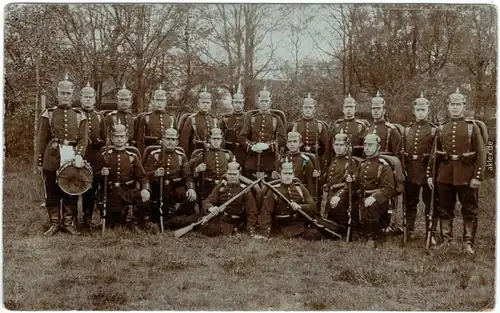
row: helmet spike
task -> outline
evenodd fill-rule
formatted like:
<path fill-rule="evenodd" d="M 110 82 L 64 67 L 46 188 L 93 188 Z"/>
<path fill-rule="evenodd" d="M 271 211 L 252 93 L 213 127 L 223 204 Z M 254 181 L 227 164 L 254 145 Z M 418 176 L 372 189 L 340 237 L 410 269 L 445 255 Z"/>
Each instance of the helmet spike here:
<path fill-rule="evenodd" d="M 424 95 L 422 90 L 420 93 L 420 98 L 424 98 Z"/>
<path fill-rule="evenodd" d="M 350 91 L 348 94 L 348 98 L 352 98 L 350 94 Z"/>
<path fill-rule="evenodd" d="M 242 82 L 238 83 L 237 92 L 239 94 L 241 94 L 241 83 Z"/>
<path fill-rule="evenodd" d="M 311 93 L 309 91 L 307 98 L 311 98 Z"/>
<path fill-rule="evenodd" d="M 160 82 L 159 89 L 160 90 L 164 89 L 163 88 L 161 83 Z"/>
<path fill-rule="evenodd" d="M 68 74 L 66 71 L 65 75 L 64 80 L 69 80 Z"/>
<path fill-rule="evenodd" d="M 122 88 L 122 89 L 126 89 L 126 86 L 124 82 Z"/>
<path fill-rule="evenodd" d="M 459 86 L 458 88 L 457 86 L 456 93 L 460 93 Z"/>
<path fill-rule="evenodd" d="M 86 87 L 91 87 L 89 82 L 88 80 Z"/>
<path fill-rule="evenodd" d="M 265 84 L 263 90 L 263 91 L 267 91 L 267 84 Z"/>
<path fill-rule="evenodd" d="M 205 84 L 202 90 L 203 92 L 207 92 L 207 88 Z"/>
<path fill-rule="evenodd" d="M 380 92 L 378 89 L 377 92 L 376 97 L 380 97 L 381 95 L 380 96 Z"/>

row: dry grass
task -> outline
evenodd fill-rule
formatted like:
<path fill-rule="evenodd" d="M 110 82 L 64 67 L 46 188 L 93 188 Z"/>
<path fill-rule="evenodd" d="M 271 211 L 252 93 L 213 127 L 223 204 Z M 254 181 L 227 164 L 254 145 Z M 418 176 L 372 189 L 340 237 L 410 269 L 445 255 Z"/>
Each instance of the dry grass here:
<path fill-rule="evenodd" d="M 495 247 L 495 220 L 494 183 L 482 187 L 477 254 L 474 258 L 467 258 L 460 253 L 459 244 L 446 254 L 428 253 L 423 247 L 423 236 L 404 249 L 398 241 L 388 242 L 379 250 L 366 249 L 361 242 L 346 243 L 337 241 L 312 242 L 274 238 L 269 242 L 255 241 L 245 235 L 235 237 L 205 238 L 195 232 L 176 240 L 171 233 L 160 235 L 135 235 L 122 230 L 109 231 L 103 239 L 99 232 L 76 238 L 61 233 L 49 239 L 40 235 L 49 224 L 45 210 L 39 206 L 42 193 L 32 174 L 26 171 L 29 166 L 5 160 L 3 229 L 4 239 L 4 304 L 10 310 L 162 310 L 166 309 L 185 310 L 467 310 L 482 310 L 494 307 Z M 460 240 L 462 227 L 458 217 L 455 235 Z M 419 219 L 419 230 L 423 234 L 423 219 Z"/>

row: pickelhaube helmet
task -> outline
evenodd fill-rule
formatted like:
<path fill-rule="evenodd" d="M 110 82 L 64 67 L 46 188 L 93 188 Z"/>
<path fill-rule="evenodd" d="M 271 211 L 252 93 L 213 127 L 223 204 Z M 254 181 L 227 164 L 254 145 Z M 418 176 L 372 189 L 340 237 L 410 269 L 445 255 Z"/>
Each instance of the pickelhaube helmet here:
<path fill-rule="evenodd" d="M 74 89 L 74 84 L 68 79 L 68 75 L 66 72 L 64 79 L 58 83 L 57 89 L 60 91 L 73 91 Z"/>
<path fill-rule="evenodd" d="M 311 105 L 315 105 L 315 100 L 312 98 L 310 93 L 308 93 L 307 99 L 306 97 L 303 101 L 303 105 L 309 104 Z"/>
<path fill-rule="evenodd" d="M 342 128 L 340 131 L 340 132 L 335 135 L 334 139 L 334 143 L 346 143 L 347 141 L 348 135 L 345 133 L 344 132 Z"/>
<path fill-rule="evenodd" d="M 122 89 L 120 89 L 117 93 L 117 97 L 120 98 L 131 98 L 132 96 L 132 95 L 131 91 L 127 89 L 125 84 L 123 84 Z"/>
<path fill-rule="evenodd" d="M 270 99 L 271 97 L 271 93 L 267 90 L 267 86 L 265 85 L 263 89 L 263 90 L 260 91 L 259 95 L 259 99 L 264 100 Z"/>
<path fill-rule="evenodd" d="M 381 141 L 380 137 L 376 134 L 374 133 L 370 133 L 372 134 L 367 134 L 364 140 L 364 143 L 380 143 Z"/>
<path fill-rule="evenodd" d="M 378 107 L 383 106 L 385 105 L 385 101 L 381 96 L 379 91 L 378 90 L 376 96 L 372 98 L 371 103 L 372 107 Z"/>
<path fill-rule="evenodd" d="M 241 83 L 238 84 L 237 92 L 233 95 L 233 99 L 231 100 L 236 101 L 244 101 L 244 96 L 241 91 Z"/>
<path fill-rule="evenodd" d="M 84 88 L 81 89 L 80 94 L 81 96 L 86 95 L 91 96 L 95 96 L 96 92 L 94 88 L 93 89 L 88 81 L 87 84 Z"/>
<path fill-rule="evenodd" d="M 162 89 L 162 86 L 161 83 L 158 89 L 154 91 L 153 98 L 157 100 L 163 100 L 167 98 L 167 94 L 165 90 Z"/>
<path fill-rule="evenodd" d="M 120 124 L 116 124 L 112 126 L 112 135 L 125 135 L 127 134 L 127 130 L 125 126 L 126 125 Z"/>
<path fill-rule="evenodd" d="M 347 97 L 344 99 L 343 104 L 344 105 L 356 105 L 356 103 L 355 99 L 351 97 L 350 92 Z"/>
<path fill-rule="evenodd" d="M 178 138 L 179 136 L 177 130 L 174 128 L 167 128 L 164 133 L 164 138 Z"/>
<path fill-rule="evenodd" d="M 199 94 L 199 100 L 211 100 L 211 95 L 207 90 L 206 86 L 204 86 L 204 87 L 200 93 Z"/>
<path fill-rule="evenodd" d="M 449 102 L 452 103 L 465 103 L 466 101 L 466 97 L 462 94 L 460 92 L 459 88 L 457 87 L 456 91 L 449 96 Z"/>
<path fill-rule="evenodd" d="M 287 133 L 287 140 L 300 140 L 301 136 L 300 132 L 292 131 Z"/>
<path fill-rule="evenodd" d="M 236 157 L 234 155 L 233 158 L 231 162 L 229 163 L 228 164 L 228 170 L 240 170 L 240 164 L 236 161 Z"/>
<path fill-rule="evenodd" d="M 294 169 L 294 167 L 293 163 L 289 161 L 288 156 L 286 156 L 284 161 L 281 164 L 281 169 Z"/>
<path fill-rule="evenodd" d="M 423 92 L 421 92 L 420 95 L 421 96 L 414 101 L 414 106 L 428 106 L 430 102 L 429 101 L 429 100 L 424 97 Z"/>
<path fill-rule="evenodd" d="M 210 130 L 210 135 L 211 137 L 218 136 L 222 137 L 222 130 L 220 128 L 216 127 L 215 127 Z"/>

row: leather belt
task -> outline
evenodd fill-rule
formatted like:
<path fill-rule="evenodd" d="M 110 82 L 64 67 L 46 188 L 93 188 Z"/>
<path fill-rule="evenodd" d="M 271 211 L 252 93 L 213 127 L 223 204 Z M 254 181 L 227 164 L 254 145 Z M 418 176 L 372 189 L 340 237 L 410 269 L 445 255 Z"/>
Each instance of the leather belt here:
<path fill-rule="evenodd" d="M 238 215 L 232 215 L 225 212 L 223 212 L 225 216 L 228 216 L 233 219 L 239 219 L 242 218 Z"/>
<path fill-rule="evenodd" d="M 58 143 L 58 144 L 69 145 L 76 145 L 77 143 L 77 141 L 64 139 L 53 138 L 52 141 Z"/>
<path fill-rule="evenodd" d="M 462 159 L 462 155 L 454 155 L 450 154 L 449 157 L 450 160 L 454 161 L 458 161 Z"/>
<path fill-rule="evenodd" d="M 184 178 L 176 178 L 174 179 L 170 179 L 172 180 L 166 179 L 164 179 L 164 185 L 169 185 L 171 183 L 175 183 L 180 181 Z"/>
<path fill-rule="evenodd" d="M 215 184 L 221 183 L 220 182 L 221 180 L 209 178 L 205 178 L 206 181 L 213 182 Z"/>
<path fill-rule="evenodd" d="M 422 159 L 429 156 L 429 154 L 422 154 L 420 155 L 416 154 L 412 154 L 414 155 L 409 155 L 411 156 L 411 160 L 417 160 Z"/>
<path fill-rule="evenodd" d="M 112 182 L 108 183 L 113 187 L 116 188 L 125 186 L 129 186 L 134 184 L 137 182 L 134 180 L 130 180 L 132 181 L 128 181 L 124 183 L 116 182 Z"/>

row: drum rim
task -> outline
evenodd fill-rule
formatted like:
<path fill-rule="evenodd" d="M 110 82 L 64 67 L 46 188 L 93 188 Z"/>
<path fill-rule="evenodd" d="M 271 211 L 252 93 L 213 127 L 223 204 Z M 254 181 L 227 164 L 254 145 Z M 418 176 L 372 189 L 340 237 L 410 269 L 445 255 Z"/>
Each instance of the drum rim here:
<path fill-rule="evenodd" d="M 59 184 L 59 178 L 60 172 L 71 166 L 75 166 L 73 164 L 73 160 L 68 160 L 63 163 L 57 171 L 56 174 L 56 178 L 57 184 L 62 191 L 69 195 L 81 195 L 91 189 L 92 185 L 92 181 L 89 185 L 85 190 L 77 193 L 73 192 L 68 192 L 64 187 Z M 94 177 L 92 168 L 89 162 L 85 160 L 84 161 L 84 166 L 81 168 L 87 168 L 89 171 L 93 181 Z"/>

